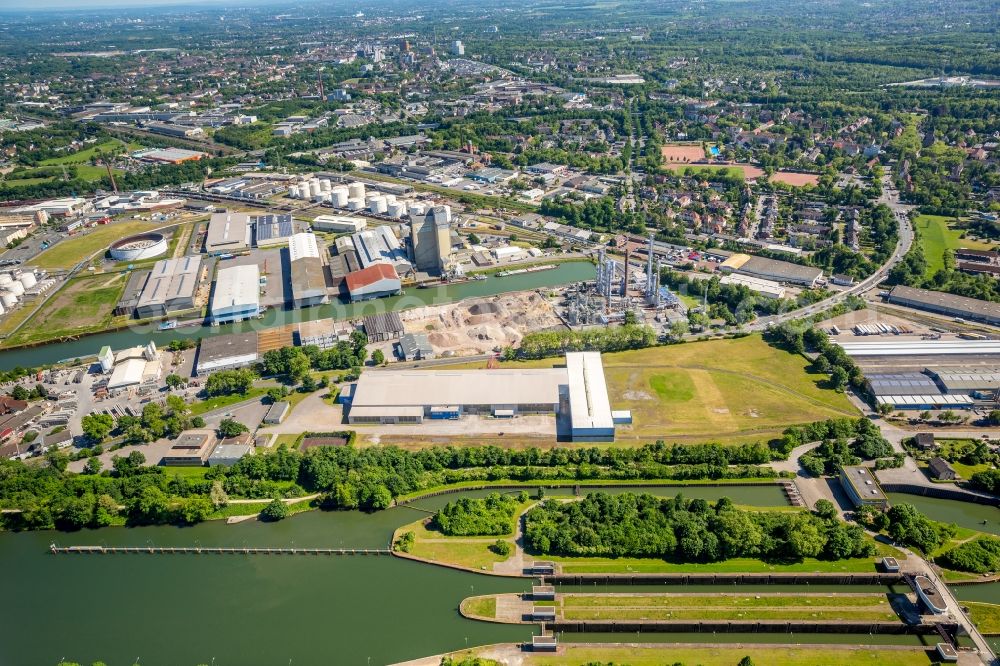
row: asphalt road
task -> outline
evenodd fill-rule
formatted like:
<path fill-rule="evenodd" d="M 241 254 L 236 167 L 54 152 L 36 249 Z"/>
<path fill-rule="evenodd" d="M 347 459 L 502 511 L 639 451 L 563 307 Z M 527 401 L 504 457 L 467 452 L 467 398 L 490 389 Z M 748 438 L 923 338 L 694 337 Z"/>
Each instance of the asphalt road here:
<path fill-rule="evenodd" d="M 887 262 L 875 273 L 852 287 L 821 301 L 805 307 L 779 315 L 760 319 L 750 327 L 750 330 L 763 330 L 773 325 L 819 313 L 844 300 L 850 295 L 861 295 L 875 288 L 902 259 L 910 249 L 914 240 L 913 229 L 908 215 L 912 207 L 901 203 L 887 173 L 883 178 L 883 194 L 879 202 L 887 205 L 896 216 L 899 226 L 899 236 L 895 250 Z"/>

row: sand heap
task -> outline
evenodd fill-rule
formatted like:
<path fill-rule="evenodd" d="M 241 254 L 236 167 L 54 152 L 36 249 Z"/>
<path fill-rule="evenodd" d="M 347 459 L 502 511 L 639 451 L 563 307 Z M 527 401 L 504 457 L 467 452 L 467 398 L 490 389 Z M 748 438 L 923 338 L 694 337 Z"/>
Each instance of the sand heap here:
<path fill-rule="evenodd" d="M 526 333 L 557 326 L 561 323 L 549 302 L 535 292 L 519 292 L 499 295 L 493 297 L 467 300 L 459 303 L 442 306 L 430 306 L 406 311 L 401 314 L 407 332 L 427 334 L 428 340 L 439 355 L 448 351 L 458 355 L 467 355 L 488 353 L 497 347 L 517 345 Z"/>

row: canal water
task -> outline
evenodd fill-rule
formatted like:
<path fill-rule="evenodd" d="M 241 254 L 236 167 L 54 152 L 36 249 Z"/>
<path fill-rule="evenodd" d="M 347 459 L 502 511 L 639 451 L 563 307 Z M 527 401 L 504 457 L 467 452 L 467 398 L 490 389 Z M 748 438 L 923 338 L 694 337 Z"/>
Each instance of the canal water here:
<path fill-rule="evenodd" d="M 934 520 L 949 524 L 953 523 L 961 527 L 994 534 L 1000 536 L 1000 508 L 993 506 L 983 505 L 947 499 L 935 498 L 903 493 L 887 493 L 890 504 L 910 503 L 920 512 Z"/>
<path fill-rule="evenodd" d="M 94 354 L 105 344 L 116 350 L 154 341 L 160 347 L 175 339 L 193 339 L 226 333 L 256 330 L 323 318 L 354 319 L 369 315 L 431 305 L 442 305 L 470 298 L 491 296 L 503 293 L 546 288 L 594 279 L 595 267 L 587 261 L 573 261 L 559 264 L 554 269 L 501 277 L 491 276 L 487 279 L 425 289 L 409 288 L 400 296 L 348 304 L 340 302 L 305 309 L 291 310 L 270 309 L 262 319 L 215 327 L 191 326 L 161 332 L 156 324 L 147 324 L 117 331 L 87 336 L 74 341 L 53 343 L 31 348 L 0 351 L 0 370 L 7 370 L 17 366 L 34 367 Z"/>
<path fill-rule="evenodd" d="M 408 506 L 368 515 L 358 512 L 307 512 L 277 523 L 248 522 L 230 526 L 217 521 L 190 527 L 111 528 L 73 532 L 0 533 L 0 571 L 4 572 L 5 621 L 0 624 L 0 664 L 50 666 L 62 658 L 82 662 L 102 660 L 110 665 L 129 664 L 184 666 L 213 662 L 219 666 L 269 664 L 381 665 L 481 644 L 528 640 L 534 628 L 475 622 L 462 618 L 457 610 L 461 600 L 469 595 L 527 591 L 532 581 L 485 576 L 381 556 L 103 555 L 50 555 L 49 543 L 62 545 L 179 546 L 386 547 L 393 529 L 428 514 Z M 697 487 L 662 489 L 711 500 L 726 495 L 739 504 L 777 505 L 784 500 L 757 487 Z M 463 496 L 481 495 L 485 491 L 429 497 L 417 503 L 430 511 Z M 690 634 L 668 640 L 701 641 L 730 640 L 709 634 Z M 839 636 L 796 637 L 796 642 L 837 642 Z M 762 642 L 781 640 L 761 636 Z"/>

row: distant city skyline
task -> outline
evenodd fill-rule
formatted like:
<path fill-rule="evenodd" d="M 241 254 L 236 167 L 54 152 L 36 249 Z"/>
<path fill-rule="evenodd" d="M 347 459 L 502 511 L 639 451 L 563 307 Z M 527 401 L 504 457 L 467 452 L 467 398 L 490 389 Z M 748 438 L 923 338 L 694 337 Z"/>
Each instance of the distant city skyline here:
<path fill-rule="evenodd" d="M 37 1 L 27 0 L 2 0 L 0 4 L 0 12 L 43 13 L 49 14 L 55 11 L 64 11 L 69 10 L 78 11 L 112 9 L 142 9 L 154 7 L 177 6 L 191 6 L 203 7 L 207 5 L 219 6 L 228 5 L 244 5 L 281 4 L 281 0 L 49 0 L 40 6 Z"/>

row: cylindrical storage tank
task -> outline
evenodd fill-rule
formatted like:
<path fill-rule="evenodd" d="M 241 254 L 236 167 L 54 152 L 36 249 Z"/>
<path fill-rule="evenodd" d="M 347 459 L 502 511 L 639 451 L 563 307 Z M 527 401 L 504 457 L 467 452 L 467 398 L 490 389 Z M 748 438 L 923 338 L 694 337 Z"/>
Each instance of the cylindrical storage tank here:
<path fill-rule="evenodd" d="M 365 184 L 357 182 L 353 182 L 348 185 L 349 195 L 350 198 L 365 198 Z"/>
<path fill-rule="evenodd" d="M 426 211 L 424 204 L 418 203 L 411 203 L 409 206 L 408 211 L 410 215 L 423 215 Z"/>
<path fill-rule="evenodd" d="M 393 202 L 387 204 L 387 215 L 397 218 L 403 217 L 406 213 L 406 204 L 399 202 Z"/>
<path fill-rule="evenodd" d="M 372 213 L 379 214 L 384 214 L 387 210 L 387 205 L 384 197 L 375 197 L 369 201 L 369 209 Z"/>
<path fill-rule="evenodd" d="M 291 186 L 289 189 L 289 197 L 292 198 L 298 198 L 299 196 L 299 188 L 296 186 Z"/>
<path fill-rule="evenodd" d="M 25 290 L 33 288 L 37 284 L 37 280 L 35 276 L 32 272 L 26 272 L 21 275 L 19 280 Z"/>
<path fill-rule="evenodd" d="M 23 285 L 19 282 L 15 281 L 6 287 L 8 291 L 16 296 L 20 296 L 24 294 L 24 289 Z"/>
<path fill-rule="evenodd" d="M 6 311 L 2 304 L 0 304 L 0 316 L 2 316 Z"/>
<path fill-rule="evenodd" d="M 396 196 L 392 194 L 385 194 L 383 195 L 385 199 L 387 204 L 391 204 L 396 202 Z"/>
<path fill-rule="evenodd" d="M 321 193 L 313 199 L 316 202 L 326 202 L 330 201 L 330 193 Z"/>
<path fill-rule="evenodd" d="M 7 291 L 7 292 L 0 293 L 0 302 L 5 308 L 9 309 L 13 307 L 17 304 L 18 300 L 17 296 L 11 292 Z"/>
<path fill-rule="evenodd" d="M 331 202 L 334 207 L 343 208 L 347 206 L 349 194 L 347 188 L 334 188 L 331 192 Z"/>
<path fill-rule="evenodd" d="M 13 276 L 9 273 L 0 273 L 0 287 L 5 287 L 13 282 Z"/>
<path fill-rule="evenodd" d="M 310 195 L 314 197 L 320 194 L 321 190 L 320 186 L 319 181 L 310 181 Z"/>
<path fill-rule="evenodd" d="M 320 182 L 321 191 L 325 192 L 329 192 L 332 187 L 331 181 L 328 179 L 321 179 Z"/>
<path fill-rule="evenodd" d="M 365 206 L 365 202 L 363 198 L 349 198 L 347 204 L 347 208 L 350 210 L 362 210 Z"/>

